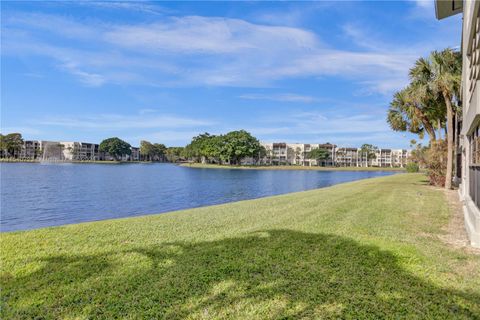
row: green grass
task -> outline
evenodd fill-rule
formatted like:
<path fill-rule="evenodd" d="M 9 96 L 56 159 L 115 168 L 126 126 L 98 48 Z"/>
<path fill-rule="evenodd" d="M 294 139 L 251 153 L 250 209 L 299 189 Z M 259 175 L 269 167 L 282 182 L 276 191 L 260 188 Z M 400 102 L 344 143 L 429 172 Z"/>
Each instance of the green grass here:
<path fill-rule="evenodd" d="M 405 171 L 405 168 L 387 167 L 332 167 L 310 166 L 288 165 L 273 165 L 269 166 L 261 165 L 224 165 L 212 164 L 190 163 L 184 163 L 179 166 L 194 168 L 224 169 L 239 169 L 262 170 L 303 170 L 326 171 Z"/>
<path fill-rule="evenodd" d="M 438 239 L 450 217 L 443 191 L 426 186 L 422 174 L 403 174 L 354 182 L 323 189 L 164 214 L 81 224 L 30 231 L 1 234 L 1 318 L 84 319 L 185 319 L 284 319 L 288 318 L 397 319 L 478 319 L 480 315 L 480 256 L 450 247 Z"/>

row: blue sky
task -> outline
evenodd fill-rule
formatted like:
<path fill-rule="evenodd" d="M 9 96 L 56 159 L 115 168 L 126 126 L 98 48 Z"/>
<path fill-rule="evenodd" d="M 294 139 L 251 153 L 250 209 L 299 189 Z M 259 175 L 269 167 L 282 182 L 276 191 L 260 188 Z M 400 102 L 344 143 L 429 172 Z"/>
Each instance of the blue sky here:
<path fill-rule="evenodd" d="M 93 2 L 1 2 L 1 129 L 2 133 L 21 131 L 27 139 L 100 142 L 103 138 L 117 136 L 135 145 L 142 139 L 174 146 L 187 144 L 191 137 L 201 132 L 220 133 L 244 128 L 263 141 L 278 141 L 316 143 L 329 142 L 344 146 L 357 146 L 369 142 L 380 147 L 407 148 L 412 135 L 391 132 L 385 120 L 387 108 L 393 92 L 406 85 L 408 70 L 417 57 L 428 55 L 431 50 L 460 46 L 461 18 L 457 16 L 440 21 L 435 20 L 432 1 L 345 2 Z"/>

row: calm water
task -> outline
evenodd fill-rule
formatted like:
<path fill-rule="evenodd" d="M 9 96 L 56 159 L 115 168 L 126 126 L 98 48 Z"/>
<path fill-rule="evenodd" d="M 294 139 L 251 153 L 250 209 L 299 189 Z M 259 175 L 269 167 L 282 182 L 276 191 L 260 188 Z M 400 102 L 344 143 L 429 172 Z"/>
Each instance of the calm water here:
<path fill-rule="evenodd" d="M 157 213 L 293 192 L 328 186 L 343 182 L 394 174 L 391 172 L 345 172 L 299 171 L 234 170 L 191 169 L 170 164 L 125 164 L 119 165 L 97 164 L 53 164 L 49 165 L 20 163 L 0 163 L 1 175 L 1 231 L 8 231 L 29 229 L 89 221 Z"/>

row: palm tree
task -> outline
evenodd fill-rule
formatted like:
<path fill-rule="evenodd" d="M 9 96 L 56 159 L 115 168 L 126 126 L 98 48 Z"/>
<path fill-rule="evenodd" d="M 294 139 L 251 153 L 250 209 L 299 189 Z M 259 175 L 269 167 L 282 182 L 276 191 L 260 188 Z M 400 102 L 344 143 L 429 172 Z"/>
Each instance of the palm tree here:
<path fill-rule="evenodd" d="M 462 67 L 461 62 L 461 54 L 450 49 L 447 49 L 440 52 L 434 51 L 431 56 L 434 74 L 431 84 L 434 91 L 440 93 L 443 97 L 446 105 L 447 117 L 447 171 L 446 175 L 445 188 L 451 189 L 452 180 L 453 164 L 454 138 L 454 131 L 453 127 L 454 115 L 455 112 L 453 106 L 452 101 L 459 96 L 461 81 L 461 71 Z"/>
<path fill-rule="evenodd" d="M 410 70 L 409 76 L 411 81 L 409 86 L 395 94 L 387 115 L 387 120 L 393 130 L 400 131 L 408 131 L 422 136 L 426 132 L 429 136 L 431 142 L 435 142 L 437 138 L 435 127 L 438 131 L 438 138 L 441 138 L 441 129 L 445 128 L 448 148 L 446 180 L 445 185 L 446 189 L 451 189 L 453 166 L 454 132 L 453 125 L 455 112 L 453 103 L 459 96 L 461 77 L 461 54 L 451 49 L 446 49 L 442 51 L 433 51 L 428 59 L 424 58 L 418 59 Z"/>
<path fill-rule="evenodd" d="M 406 131 L 423 136 L 426 131 L 431 141 L 435 141 L 436 137 L 435 130 L 428 115 L 429 111 L 425 106 L 425 104 L 419 92 L 419 88 L 417 87 L 408 86 L 408 87 L 395 93 L 387 114 L 387 121 L 392 129 L 396 131 Z"/>
<path fill-rule="evenodd" d="M 435 111 L 439 117 L 436 119 L 441 127 L 441 123 L 440 116 L 446 112 L 447 128 L 446 132 L 447 142 L 447 168 L 445 186 L 446 189 L 451 189 L 453 166 L 454 133 L 453 124 L 455 111 L 453 105 L 453 101 L 457 99 L 459 95 L 461 80 L 461 57 L 460 53 L 451 49 L 446 49 L 442 51 L 433 51 L 430 56 L 429 60 L 420 58 L 410 72 L 410 76 L 414 84 L 421 88 L 424 92 L 429 94 L 433 97 L 432 100 L 438 106 Z"/>

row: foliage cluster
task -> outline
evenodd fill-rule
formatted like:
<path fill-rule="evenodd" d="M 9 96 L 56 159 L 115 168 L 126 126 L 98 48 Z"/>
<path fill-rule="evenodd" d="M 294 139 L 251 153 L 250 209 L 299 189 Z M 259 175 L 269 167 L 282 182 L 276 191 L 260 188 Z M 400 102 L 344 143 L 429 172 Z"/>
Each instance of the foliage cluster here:
<path fill-rule="evenodd" d="M 419 172 L 419 167 L 418 163 L 412 162 L 408 162 L 406 166 L 406 171 L 409 173 L 415 173 Z"/>
<path fill-rule="evenodd" d="M 433 153 L 426 160 L 436 161 L 426 166 L 435 168 L 436 174 L 431 182 L 437 185 L 444 185 L 447 189 L 451 188 L 452 182 L 454 142 L 456 138 L 454 131 L 454 116 L 461 112 L 458 102 L 460 91 L 462 62 L 460 52 L 450 49 L 446 49 L 442 51 L 433 51 L 428 58 L 419 58 L 410 70 L 410 84 L 405 88 L 395 93 L 387 115 L 387 121 L 392 129 L 396 131 L 407 131 L 419 135 L 421 139 L 426 134 L 428 135 Z M 447 148 L 434 147 L 435 142 L 442 139 L 442 130 L 445 130 L 445 136 L 447 144 Z M 446 158 L 446 166 L 438 166 L 440 158 Z M 440 156 L 438 152 L 445 152 L 445 156 Z M 444 169 L 444 173 L 436 171 Z M 444 181 L 439 180 L 444 176 Z"/>
<path fill-rule="evenodd" d="M 426 163 L 427 173 L 429 180 L 429 184 L 437 186 L 445 186 L 445 179 L 447 164 L 447 150 L 448 148 L 446 140 L 439 140 L 430 144 L 432 145 L 427 149 L 426 156 Z"/>
<path fill-rule="evenodd" d="M 112 137 L 104 140 L 100 143 L 99 147 L 99 151 L 102 152 L 106 152 L 108 153 L 117 160 L 118 160 L 124 155 L 130 155 L 131 153 L 131 145 L 128 143 L 116 137 Z"/>
<path fill-rule="evenodd" d="M 140 154 L 142 158 L 142 159 L 152 161 L 164 161 L 166 158 L 166 152 L 167 148 L 164 144 L 156 143 L 152 143 L 148 141 L 144 140 L 140 141 Z"/>
<path fill-rule="evenodd" d="M 7 157 L 18 158 L 20 152 L 24 141 L 23 140 L 22 135 L 19 133 L 10 133 L 5 135 L 1 134 L 0 135 L 0 153 L 1 157 Z"/>
<path fill-rule="evenodd" d="M 195 162 L 208 163 L 228 163 L 236 165 L 241 163 L 241 159 L 248 157 L 258 160 L 260 158 L 265 155 L 265 150 L 260 144 L 259 140 L 244 130 L 240 130 L 238 131 L 233 131 L 223 135 L 212 135 L 208 133 L 201 134 L 193 138 L 190 144 L 185 147 L 183 154 L 185 157 Z"/>

